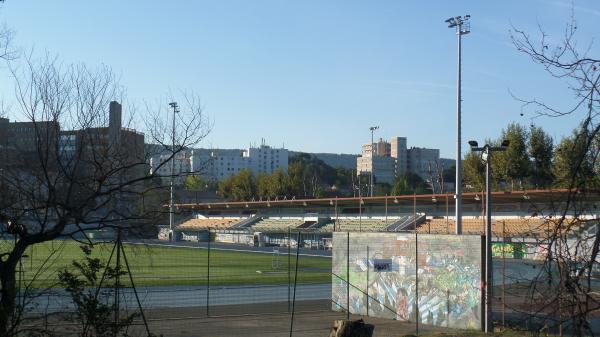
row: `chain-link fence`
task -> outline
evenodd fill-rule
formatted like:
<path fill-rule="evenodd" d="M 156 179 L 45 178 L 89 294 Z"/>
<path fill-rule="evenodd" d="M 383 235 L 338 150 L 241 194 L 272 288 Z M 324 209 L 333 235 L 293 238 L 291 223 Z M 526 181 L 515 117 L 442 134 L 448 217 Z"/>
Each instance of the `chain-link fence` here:
<path fill-rule="evenodd" d="M 56 240 L 30 246 L 20 261 L 17 274 L 20 327 L 28 331 L 48 331 L 58 335 L 78 334 L 83 326 L 99 324 L 89 312 L 99 308 L 107 312 L 103 322 L 108 328 L 131 317 L 132 321 L 118 332 L 144 336 L 150 332 L 167 336 L 231 336 L 239 335 L 296 336 L 326 336 L 335 319 L 362 318 L 376 325 L 375 336 L 397 335 L 449 328 L 481 329 L 483 316 L 483 240 L 481 236 L 429 234 L 410 232 L 379 233 L 335 232 L 333 236 L 333 251 L 301 248 L 297 243 L 303 242 L 302 233 L 292 233 L 281 246 L 261 247 L 213 242 L 214 236 L 202 236 L 198 242 L 136 241 L 96 242 L 90 252 L 79 247 L 87 245 L 71 240 Z M 544 245 L 527 242 L 504 242 L 496 240 L 493 244 L 493 312 L 496 325 L 509 326 L 516 320 L 527 289 L 540 273 Z M 9 249 L 13 241 L 2 240 L 3 250 Z M 68 282 L 71 274 L 79 283 Z"/>
<path fill-rule="evenodd" d="M 72 240 L 56 240 L 31 246 L 21 260 L 17 276 L 19 290 L 17 300 L 22 310 L 22 325 L 31 329 L 67 333 L 65 326 L 72 325 L 74 329 L 82 324 L 82 313 L 90 303 L 76 297 L 79 291 L 97 299 L 100 306 L 104 305 L 114 314 L 110 318 L 116 322 L 133 314 L 133 331 L 146 336 L 145 324 L 166 336 L 225 335 L 244 335 L 250 332 L 280 335 L 291 330 L 307 330 L 307 316 L 319 320 L 325 315 L 329 324 L 322 323 L 318 335 L 324 335 L 335 319 L 344 316 L 331 311 L 331 253 L 323 250 L 317 251 L 294 247 L 268 247 L 264 248 L 214 243 L 207 237 L 193 244 L 131 241 L 95 243 L 88 255 L 79 246 L 89 246 Z M 268 320 L 273 326 L 243 327 L 247 322 L 276 317 Z M 65 275 L 70 272 L 78 278 L 80 288 L 73 291 L 73 284 L 67 283 Z M 296 313 L 297 326 L 291 326 L 291 312 Z M 231 325 L 219 328 L 219 322 L 231 321 Z M 95 274 L 90 276 L 92 263 L 97 263 Z M 10 250 L 11 241 L 6 239 L 3 243 Z"/>

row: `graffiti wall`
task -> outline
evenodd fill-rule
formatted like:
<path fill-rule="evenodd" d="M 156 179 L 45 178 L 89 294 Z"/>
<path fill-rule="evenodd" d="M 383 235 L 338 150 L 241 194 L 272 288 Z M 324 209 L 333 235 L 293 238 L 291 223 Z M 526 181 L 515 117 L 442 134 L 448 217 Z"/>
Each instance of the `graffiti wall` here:
<path fill-rule="evenodd" d="M 503 258 L 518 259 L 523 259 L 527 252 L 527 248 L 525 243 L 510 243 L 494 242 L 491 247 L 492 251 L 492 256 L 495 258 L 500 258 L 505 257 Z"/>
<path fill-rule="evenodd" d="M 335 232 L 333 236 L 332 293 L 333 310 L 345 310 L 349 307 L 351 313 L 414 322 L 418 318 L 421 323 L 439 326 L 468 329 L 481 329 L 481 314 L 482 240 L 480 236 L 419 234 L 416 242 L 414 234 L 388 233 L 351 233 Z"/>

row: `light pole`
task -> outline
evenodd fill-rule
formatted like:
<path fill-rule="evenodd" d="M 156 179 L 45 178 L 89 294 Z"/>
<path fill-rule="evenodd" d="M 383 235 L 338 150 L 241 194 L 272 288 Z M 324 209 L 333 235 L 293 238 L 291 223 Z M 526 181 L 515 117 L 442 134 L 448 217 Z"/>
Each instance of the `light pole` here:
<path fill-rule="evenodd" d="M 506 151 L 509 144 L 509 140 L 504 140 L 500 147 L 494 147 L 487 144 L 482 147 L 478 147 L 477 141 L 472 140 L 468 142 L 473 152 L 481 152 L 481 157 L 486 165 L 486 195 L 485 202 L 486 224 L 486 228 L 485 232 L 486 240 L 485 271 L 485 292 L 484 296 L 485 310 L 485 314 L 484 329 L 486 333 L 493 332 L 492 317 L 492 303 L 491 303 L 493 275 L 492 254 L 492 246 L 491 239 L 492 235 L 491 208 L 492 204 L 491 189 L 491 182 L 492 178 L 491 167 L 492 153 Z"/>
<path fill-rule="evenodd" d="M 455 200 L 456 234 L 462 234 L 462 176 L 461 141 L 461 58 L 461 36 L 470 33 L 470 26 L 468 20 L 470 19 L 470 15 L 465 15 L 464 19 L 460 16 L 448 18 L 445 22 L 448 23 L 448 28 L 455 28 L 458 40 L 458 63 L 457 86 L 457 132 L 456 155 L 456 163 Z"/>
<path fill-rule="evenodd" d="M 174 182 L 175 160 L 175 115 L 179 112 L 178 108 L 178 104 L 176 102 L 172 102 L 168 105 L 173 109 L 172 130 L 172 148 L 171 163 L 170 186 L 170 191 L 169 214 L 169 225 L 170 241 L 174 241 L 173 235 L 174 213 L 173 205 L 174 197 Z"/>
<path fill-rule="evenodd" d="M 374 135 L 374 131 L 378 129 L 380 127 L 378 126 L 373 126 L 368 129 L 371 131 L 371 161 L 370 180 L 370 192 L 369 194 L 372 198 L 373 194 L 373 181 L 374 161 L 374 152 L 375 154 L 374 147 L 374 138 L 373 140 Z"/>

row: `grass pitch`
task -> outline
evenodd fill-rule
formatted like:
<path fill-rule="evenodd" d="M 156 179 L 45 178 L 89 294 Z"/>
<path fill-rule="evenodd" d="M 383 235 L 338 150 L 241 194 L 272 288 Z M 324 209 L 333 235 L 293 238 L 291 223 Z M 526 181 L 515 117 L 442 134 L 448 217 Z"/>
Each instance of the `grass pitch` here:
<path fill-rule="evenodd" d="M 287 284 L 289 267 L 292 283 L 294 278 L 295 256 L 291 256 L 289 266 L 287 255 L 278 255 L 267 253 L 241 252 L 210 249 L 210 272 L 208 266 L 208 249 L 130 244 L 124 244 L 125 252 L 136 286 L 207 285 L 209 272 L 211 286 L 234 285 Z M 55 240 L 30 247 L 22 260 L 23 287 L 29 284 L 35 288 L 57 286 L 59 270 L 68 268 L 73 271 L 72 261 L 83 261 L 84 256 L 77 242 L 65 240 Z M 318 283 L 331 281 L 331 259 L 324 257 L 310 257 L 300 256 L 298 267 L 298 283 Z M 92 256 L 100 258 L 105 264 L 109 260 L 114 244 L 95 244 Z M 0 247 L 3 252 L 11 244 L 5 240 Z M 116 266 L 116 252 L 109 265 Z M 128 276 L 124 276 L 123 284 L 129 285 Z M 121 257 L 121 265 L 125 268 L 123 257 Z"/>

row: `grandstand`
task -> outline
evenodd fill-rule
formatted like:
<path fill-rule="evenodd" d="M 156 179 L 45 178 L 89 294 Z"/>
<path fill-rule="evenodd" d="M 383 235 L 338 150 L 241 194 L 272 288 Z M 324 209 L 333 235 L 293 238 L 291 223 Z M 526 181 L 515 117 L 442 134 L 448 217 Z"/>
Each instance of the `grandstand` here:
<path fill-rule="evenodd" d="M 264 218 L 253 224 L 250 228 L 252 231 L 265 232 L 286 232 L 290 229 L 295 229 L 305 223 L 304 219 L 298 218 Z"/>
<path fill-rule="evenodd" d="M 455 234 L 454 212 L 449 202 L 453 195 L 419 195 L 415 196 L 396 196 L 349 198 L 232 202 L 204 204 L 181 204 L 176 207 L 187 213 L 188 218 L 175 227 L 175 239 L 190 240 L 201 240 L 210 238 L 235 243 L 245 242 L 256 245 L 276 245 L 290 241 L 290 235 L 294 236 L 300 233 L 312 242 L 329 240 L 334 231 L 355 232 L 391 232 L 414 231 L 416 226 L 418 233 Z M 564 197 L 565 190 L 553 191 L 534 191 L 494 192 L 493 219 L 492 229 L 494 237 L 533 239 L 546 237 L 557 228 L 552 219 L 551 207 L 557 208 L 557 201 Z M 463 234 L 483 235 L 485 231 L 485 220 L 481 198 L 477 193 L 464 193 L 463 198 Z M 596 225 L 595 220 L 592 225 L 580 225 L 570 232 L 574 235 Z M 600 203 L 600 195 L 594 194 L 589 199 L 590 209 L 594 209 L 596 203 Z M 587 214 L 587 218 L 596 219 L 595 215 Z M 545 217 L 537 215 L 544 210 Z"/>
<path fill-rule="evenodd" d="M 178 229 L 183 231 L 190 230 L 195 230 L 218 229 L 228 229 L 241 220 L 240 218 L 193 218 L 184 222 L 177 226 Z"/>
<path fill-rule="evenodd" d="M 554 231 L 556 227 L 556 223 L 550 219 L 539 217 L 496 217 L 492 219 L 492 232 L 494 237 L 509 237 L 532 238 L 545 238 Z M 455 221 L 452 219 L 438 219 L 432 218 L 425 221 L 417 230 L 420 233 L 445 234 L 453 234 L 455 231 Z M 463 234 L 485 235 L 485 217 L 477 218 L 462 218 Z M 574 224 L 572 218 L 566 218 L 566 224 L 577 226 L 578 228 L 572 228 L 573 235 L 586 229 L 586 227 L 595 226 L 597 222 Z"/>

